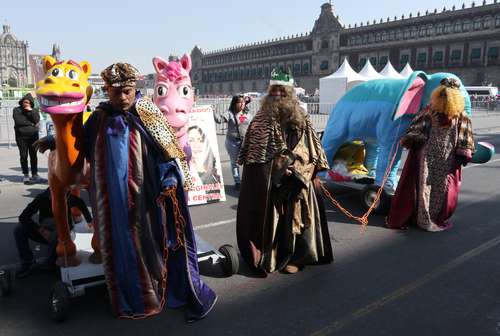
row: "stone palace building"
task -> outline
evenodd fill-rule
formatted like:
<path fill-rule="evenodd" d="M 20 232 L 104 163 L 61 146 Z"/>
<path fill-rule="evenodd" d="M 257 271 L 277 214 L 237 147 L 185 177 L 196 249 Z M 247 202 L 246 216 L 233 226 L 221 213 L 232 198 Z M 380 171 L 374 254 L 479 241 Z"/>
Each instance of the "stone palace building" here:
<path fill-rule="evenodd" d="M 193 84 L 201 95 L 210 94 L 229 94 L 252 91 L 264 92 L 267 88 L 271 70 L 275 68 L 290 69 L 299 86 L 305 88 L 307 93 L 312 94 L 319 86 L 319 78 L 329 75 L 337 69 L 345 57 L 358 72 L 368 59 L 379 72 L 389 60 L 396 69 L 400 70 L 408 63 L 415 69 L 431 72 L 447 71 L 457 74 L 466 85 L 500 85 L 500 4 L 495 0 L 477 4 L 473 2 L 468 6 L 434 9 L 421 13 L 412 13 L 398 17 L 390 17 L 346 26 L 341 23 L 330 2 L 322 5 L 320 14 L 310 33 L 277 38 L 219 50 L 204 52 L 196 45 L 191 53 L 193 64 L 192 76 Z"/>
<path fill-rule="evenodd" d="M 0 36 L 0 85 L 6 84 L 13 87 L 23 87 L 30 82 L 29 74 L 28 53 L 28 42 L 19 40 L 12 34 L 8 25 L 3 25 L 3 32 Z"/>

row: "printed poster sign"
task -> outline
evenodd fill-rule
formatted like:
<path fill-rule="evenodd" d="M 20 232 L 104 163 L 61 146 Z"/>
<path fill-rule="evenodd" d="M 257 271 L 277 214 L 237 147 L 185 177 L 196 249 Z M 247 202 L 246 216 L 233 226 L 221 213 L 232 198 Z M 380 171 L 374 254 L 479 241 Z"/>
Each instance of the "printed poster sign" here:
<path fill-rule="evenodd" d="M 213 116 L 213 108 L 209 105 L 203 105 L 199 106 L 194 106 L 189 116 L 188 141 L 191 148 L 191 157 L 189 161 L 190 172 L 196 189 L 188 192 L 188 205 L 196 205 L 222 201 L 226 200 L 219 152 L 218 148 L 215 122 Z"/>

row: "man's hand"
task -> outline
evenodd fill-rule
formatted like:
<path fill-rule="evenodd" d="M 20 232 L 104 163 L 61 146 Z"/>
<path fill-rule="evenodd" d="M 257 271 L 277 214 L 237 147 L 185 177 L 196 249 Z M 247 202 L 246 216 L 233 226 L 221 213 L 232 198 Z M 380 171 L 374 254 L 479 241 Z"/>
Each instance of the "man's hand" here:
<path fill-rule="evenodd" d="M 49 144 L 47 140 L 47 137 L 42 137 L 33 143 L 33 148 L 41 153 L 43 153 L 49 149 Z"/>
<path fill-rule="evenodd" d="M 288 176 L 292 175 L 292 174 L 294 170 L 295 169 L 293 165 L 289 165 L 285 171 L 285 175 Z"/>
<path fill-rule="evenodd" d="M 321 181 L 319 177 L 320 176 L 316 176 L 313 180 L 313 184 L 315 189 L 321 189 L 322 182 Z"/>

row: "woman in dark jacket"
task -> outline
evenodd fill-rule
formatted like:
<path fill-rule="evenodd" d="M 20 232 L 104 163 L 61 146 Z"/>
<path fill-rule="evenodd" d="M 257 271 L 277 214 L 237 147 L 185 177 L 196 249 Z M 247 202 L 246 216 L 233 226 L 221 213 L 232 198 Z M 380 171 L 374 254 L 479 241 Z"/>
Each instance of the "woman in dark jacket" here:
<path fill-rule="evenodd" d="M 38 130 L 40 118 L 39 111 L 34 106 L 34 100 L 31 94 L 26 94 L 19 102 L 19 107 L 14 108 L 13 115 L 16 141 L 19 151 L 20 159 L 23 175 L 23 182 L 26 184 L 35 183 L 39 181 L 37 162 L 37 153 L 32 144 L 38 139 Z M 30 159 L 31 170 L 32 176 L 30 180 L 29 176 L 28 163 L 27 161 L 29 153 Z"/>

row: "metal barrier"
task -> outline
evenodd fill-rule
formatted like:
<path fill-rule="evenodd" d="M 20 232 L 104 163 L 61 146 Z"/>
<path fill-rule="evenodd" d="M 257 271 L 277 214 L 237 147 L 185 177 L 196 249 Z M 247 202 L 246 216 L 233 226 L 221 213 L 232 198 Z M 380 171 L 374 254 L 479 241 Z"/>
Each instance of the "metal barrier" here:
<path fill-rule="evenodd" d="M 471 101 L 471 106 L 473 110 L 484 111 L 491 111 L 500 112 L 500 100 L 473 100 L 475 101 Z"/>
<path fill-rule="evenodd" d="M 7 145 L 9 149 L 12 145 L 16 145 L 15 138 L 14 124 L 13 115 L 13 109 L 19 106 L 18 100 L 0 100 L 0 145 Z M 47 114 L 41 114 L 40 127 L 39 126 L 40 132 L 39 131 L 40 136 L 45 136 L 47 133 L 46 123 L 51 123 L 50 118 Z M 105 101 L 105 99 L 91 99 L 90 106 L 94 109 L 101 101 Z"/>
<path fill-rule="evenodd" d="M 13 109 L 19 106 L 18 100 L 0 100 L 0 144 L 7 144 L 8 148 L 10 149 L 12 145 L 15 145 L 14 121 L 13 118 Z"/>
<path fill-rule="evenodd" d="M 18 106 L 18 100 L 0 100 L 0 144 L 5 144 L 10 148 L 15 142 L 14 123 L 12 115 L 13 109 Z M 333 104 L 323 104 L 314 102 L 303 103 L 315 128 L 319 133 L 323 131 L 327 122 L 329 114 L 333 108 Z M 215 114 L 219 114 L 228 110 L 231 98 L 199 98 L 196 102 L 197 105 L 211 105 Z M 472 101 L 473 113 L 487 114 L 494 113 L 500 113 L 500 101 L 492 100 L 494 101 Z M 260 99 L 255 97 L 249 105 L 250 114 L 255 115 L 260 107 Z M 227 124 L 224 122 L 216 125 L 217 134 L 224 135 L 227 130 Z M 46 115 L 46 119 L 41 120 L 40 127 L 41 130 L 40 135 L 42 136 L 46 135 L 45 123 L 49 121 L 50 117 Z M 93 109 L 101 102 L 106 99 L 91 99 L 90 104 Z"/>
<path fill-rule="evenodd" d="M 333 104 L 309 103 L 303 103 L 303 106 L 307 111 L 315 129 L 320 132 L 325 128 L 329 113 L 330 113 L 333 108 Z M 200 98 L 196 100 L 196 105 L 211 105 L 215 114 L 219 115 L 228 110 L 230 104 L 231 98 Z M 260 107 L 260 98 L 254 98 L 248 106 L 250 114 L 255 115 Z M 217 134 L 222 135 L 226 134 L 227 128 L 227 124 L 223 122 L 219 124 L 216 123 L 216 128 Z M 320 111 L 327 111 L 324 113 L 320 113 Z"/>

